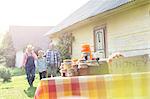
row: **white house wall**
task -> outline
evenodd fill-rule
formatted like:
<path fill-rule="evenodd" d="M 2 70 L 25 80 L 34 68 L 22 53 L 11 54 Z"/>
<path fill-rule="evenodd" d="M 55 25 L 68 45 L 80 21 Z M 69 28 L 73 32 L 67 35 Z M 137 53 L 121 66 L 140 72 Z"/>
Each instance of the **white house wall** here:
<path fill-rule="evenodd" d="M 23 56 L 23 50 L 19 50 L 21 51 L 17 51 L 16 54 L 16 62 L 15 66 L 17 67 L 21 67 L 22 66 Z"/>
<path fill-rule="evenodd" d="M 72 53 L 74 58 L 80 58 L 81 54 L 81 44 L 85 42 L 89 43 L 91 46 L 93 51 L 94 47 L 94 43 L 93 34 L 94 27 L 101 26 L 105 24 L 106 25 L 107 33 L 107 45 L 108 55 L 113 54 L 111 53 L 117 52 L 119 51 L 123 53 L 127 56 L 131 56 L 144 54 L 148 54 L 150 51 L 150 9 L 150 5 L 148 4 L 136 8 L 113 15 L 102 20 L 100 19 L 95 20 L 94 22 L 81 27 L 71 31 L 75 37 L 75 41 L 73 43 L 73 49 Z"/>

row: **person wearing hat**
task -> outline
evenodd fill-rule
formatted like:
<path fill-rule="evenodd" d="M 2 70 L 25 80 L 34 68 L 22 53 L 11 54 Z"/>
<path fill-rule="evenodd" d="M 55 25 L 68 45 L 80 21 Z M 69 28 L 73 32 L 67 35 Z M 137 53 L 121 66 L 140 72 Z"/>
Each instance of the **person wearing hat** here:
<path fill-rule="evenodd" d="M 35 78 L 35 60 L 37 60 L 37 56 L 34 51 L 33 48 L 33 46 L 31 45 L 27 45 L 26 50 L 23 57 L 23 61 L 22 65 L 25 69 L 27 77 L 28 82 L 31 88 L 33 86 L 33 82 Z"/>

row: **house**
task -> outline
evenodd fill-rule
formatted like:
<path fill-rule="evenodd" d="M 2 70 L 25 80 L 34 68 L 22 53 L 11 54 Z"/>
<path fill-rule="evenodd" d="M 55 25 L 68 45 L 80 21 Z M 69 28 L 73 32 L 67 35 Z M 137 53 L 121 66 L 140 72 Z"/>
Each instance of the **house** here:
<path fill-rule="evenodd" d="M 58 36 L 62 33 L 72 33 L 75 39 L 72 45 L 72 54 L 73 58 L 79 58 L 81 53 L 81 45 L 84 41 L 90 44 L 93 52 L 97 52 L 100 54 L 101 58 L 106 58 L 110 55 L 115 52 L 120 52 L 124 54 L 126 56 L 133 56 L 138 55 L 149 54 L 150 52 L 150 0 L 91 0 L 88 2 L 69 16 L 64 20 L 45 34 L 55 42 L 57 43 L 58 39 Z"/>
<path fill-rule="evenodd" d="M 47 37 L 43 36 L 45 32 L 47 32 L 53 27 L 47 26 L 10 26 L 9 28 L 9 32 L 11 35 L 14 47 L 16 51 L 16 66 L 18 67 L 22 65 L 23 51 L 25 47 L 29 44 L 31 44 L 36 48 L 40 48 L 44 50 L 46 50 L 48 46 L 49 41 Z"/>

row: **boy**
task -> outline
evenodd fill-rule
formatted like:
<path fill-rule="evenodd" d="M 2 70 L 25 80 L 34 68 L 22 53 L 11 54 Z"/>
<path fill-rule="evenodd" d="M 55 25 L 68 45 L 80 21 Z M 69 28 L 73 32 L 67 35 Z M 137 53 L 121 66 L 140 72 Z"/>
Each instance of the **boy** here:
<path fill-rule="evenodd" d="M 46 78 L 46 74 L 47 68 L 46 61 L 45 57 L 42 56 L 44 56 L 44 52 L 41 50 L 39 50 L 38 53 L 37 66 L 39 72 L 40 80 L 43 78 Z"/>

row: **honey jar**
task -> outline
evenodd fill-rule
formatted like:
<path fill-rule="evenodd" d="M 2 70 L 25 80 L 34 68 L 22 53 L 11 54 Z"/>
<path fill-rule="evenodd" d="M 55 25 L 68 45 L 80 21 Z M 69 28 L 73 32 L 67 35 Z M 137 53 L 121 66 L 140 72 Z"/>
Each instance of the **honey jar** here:
<path fill-rule="evenodd" d="M 67 70 L 72 68 L 72 61 L 68 59 L 69 60 L 64 60 L 64 67 L 63 65 L 64 69 L 66 69 Z"/>

